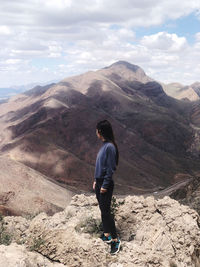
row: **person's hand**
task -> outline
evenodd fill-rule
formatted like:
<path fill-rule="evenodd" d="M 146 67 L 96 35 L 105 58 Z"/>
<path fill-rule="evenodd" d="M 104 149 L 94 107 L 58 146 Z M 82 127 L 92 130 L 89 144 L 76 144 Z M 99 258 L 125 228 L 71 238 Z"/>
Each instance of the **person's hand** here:
<path fill-rule="evenodd" d="M 95 190 L 96 182 L 94 180 L 93 185 L 93 190 Z"/>
<path fill-rule="evenodd" d="M 101 186 L 100 193 L 106 193 L 107 191 L 107 189 L 106 189 L 102 187 Z"/>

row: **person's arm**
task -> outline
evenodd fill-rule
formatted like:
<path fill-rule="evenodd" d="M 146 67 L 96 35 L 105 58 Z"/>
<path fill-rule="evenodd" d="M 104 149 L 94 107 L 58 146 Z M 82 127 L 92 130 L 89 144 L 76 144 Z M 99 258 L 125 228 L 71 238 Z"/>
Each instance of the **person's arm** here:
<path fill-rule="evenodd" d="M 104 181 L 102 185 L 102 189 L 106 189 L 108 188 L 111 180 L 112 180 L 112 176 L 114 172 L 116 169 L 116 150 L 114 146 L 108 146 L 106 150 L 106 174 L 104 176 Z M 105 190 L 101 190 L 103 191 Z"/>

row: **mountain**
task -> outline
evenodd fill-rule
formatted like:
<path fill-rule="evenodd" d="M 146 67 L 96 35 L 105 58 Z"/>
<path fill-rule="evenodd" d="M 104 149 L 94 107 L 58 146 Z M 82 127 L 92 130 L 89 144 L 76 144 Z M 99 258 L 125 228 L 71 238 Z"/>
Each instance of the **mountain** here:
<path fill-rule="evenodd" d="M 85 190 L 90 190 L 92 185 L 96 154 L 101 144 L 97 139 L 95 132 L 96 123 L 102 119 L 109 119 L 113 126 L 120 153 L 120 164 L 115 175 L 116 191 L 123 194 L 132 193 L 141 193 L 158 190 L 179 181 L 185 177 L 198 175 L 200 168 L 200 160 L 190 150 L 194 140 L 194 130 L 191 124 L 191 103 L 177 100 L 167 95 L 160 84 L 148 77 L 140 67 L 121 60 L 99 71 L 91 71 L 81 75 L 67 78 L 58 83 L 35 88 L 29 91 L 11 98 L 5 103 L 0 104 L 0 149 L 2 156 L 7 156 L 32 168 L 62 184 L 68 188 L 76 191 Z"/>
<path fill-rule="evenodd" d="M 0 99 L 6 99 L 18 94 L 19 94 L 28 90 L 32 88 L 37 85 L 39 84 L 32 83 L 30 84 L 18 86 L 4 87 L 6 88 L 0 88 Z"/>
<path fill-rule="evenodd" d="M 28 83 L 30 84 L 22 85 L 0 88 L 0 101 L 2 101 L 13 96 L 24 92 L 38 86 L 38 83 Z M 41 82 L 39 86 L 45 86 L 46 84 L 55 83 L 59 81 L 57 80 L 53 80 L 55 81 L 47 82 Z"/>
<path fill-rule="evenodd" d="M 110 246 L 102 241 L 99 237 L 101 233 L 100 216 L 99 209 L 95 196 L 75 195 L 70 203 L 64 211 L 54 214 L 54 216 L 48 216 L 44 213 L 39 214 L 33 218 L 25 219 L 27 218 L 13 216 L 2 218 L 0 222 L 1 229 L 0 242 L 0 266 L 5 266 L 9 267 L 18 266 L 30 267 L 31 266 L 61 267 L 68 266 L 78 267 L 129 266 L 140 267 L 149 266 L 153 267 L 192 266 L 199 266 L 199 246 L 200 240 L 199 215 L 188 207 L 180 204 L 178 202 L 167 197 L 157 200 L 152 197 L 146 197 L 128 196 L 124 198 L 116 199 L 117 209 L 115 206 L 115 220 L 122 244 L 120 252 L 115 256 L 110 256 Z"/>
<path fill-rule="evenodd" d="M 191 85 L 187 86 L 185 86 L 183 85 L 178 83 L 162 84 L 163 88 L 167 95 L 168 95 L 175 98 L 180 99 L 188 100 L 192 101 L 196 101 L 200 99 L 200 83 L 198 82 L 197 82 Z"/>
<path fill-rule="evenodd" d="M 175 190 L 174 190 L 170 193 L 170 197 L 175 199 L 179 201 L 181 204 L 189 206 L 190 208 L 196 210 L 200 215 L 200 209 L 199 205 L 200 201 L 200 179 L 199 177 L 195 177 L 186 182 L 188 183 L 184 185 Z"/>
<path fill-rule="evenodd" d="M 200 82 L 196 82 L 191 85 L 191 86 L 196 93 L 199 97 L 198 101 L 200 98 Z"/>

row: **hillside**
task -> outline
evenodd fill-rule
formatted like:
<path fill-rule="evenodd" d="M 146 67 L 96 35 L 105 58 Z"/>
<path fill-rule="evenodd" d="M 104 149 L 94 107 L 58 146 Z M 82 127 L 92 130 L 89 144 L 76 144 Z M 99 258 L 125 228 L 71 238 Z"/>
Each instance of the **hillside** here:
<path fill-rule="evenodd" d="M 167 95 L 168 95 L 177 99 L 191 101 L 196 101 L 200 99 L 200 85 L 199 81 L 188 86 L 184 86 L 184 85 L 178 83 L 162 84 L 163 88 Z"/>
<path fill-rule="evenodd" d="M 9 99 L 7 103 L 0 104 L 0 151 L 3 156 L 7 156 L 36 170 L 75 191 L 85 190 L 90 192 L 92 184 L 96 154 L 101 145 L 95 134 L 95 127 L 98 120 L 107 119 L 112 122 L 120 152 L 120 164 L 115 176 L 116 186 L 116 191 L 123 194 L 132 193 L 144 193 L 150 191 L 156 191 L 182 179 L 197 175 L 200 171 L 200 161 L 198 157 L 194 157 L 190 149 L 194 141 L 194 130 L 191 126 L 191 106 L 189 102 L 179 101 L 167 96 L 160 84 L 148 77 L 140 67 L 121 61 L 95 72 L 90 72 L 65 79 L 58 83 L 43 87 L 39 87 Z"/>
<path fill-rule="evenodd" d="M 73 194 L 69 191 L 57 185 L 47 177 L 24 165 L 6 157 L 0 157 L 0 170 L 1 168 L 0 177 L 0 214 L 7 215 L 29 215 L 33 216 L 43 211 L 50 215 L 54 214 L 56 212 L 63 210 L 70 201 Z"/>

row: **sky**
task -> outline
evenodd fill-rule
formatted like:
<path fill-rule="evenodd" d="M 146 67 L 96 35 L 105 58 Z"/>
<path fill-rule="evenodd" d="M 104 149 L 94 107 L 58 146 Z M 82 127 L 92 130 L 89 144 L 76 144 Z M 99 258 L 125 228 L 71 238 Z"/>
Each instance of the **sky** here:
<path fill-rule="evenodd" d="M 200 0 L 86 0 L 0 0 L 0 88 L 31 83 L 37 83 L 59 80 L 73 75 L 77 75 L 90 70 L 96 70 L 108 66 L 117 61 L 124 60 L 143 68 L 147 75 L 158 81 L 166 83 L 177 82 L 188 85 L 200 80 Z"/>

